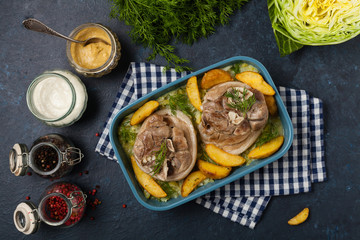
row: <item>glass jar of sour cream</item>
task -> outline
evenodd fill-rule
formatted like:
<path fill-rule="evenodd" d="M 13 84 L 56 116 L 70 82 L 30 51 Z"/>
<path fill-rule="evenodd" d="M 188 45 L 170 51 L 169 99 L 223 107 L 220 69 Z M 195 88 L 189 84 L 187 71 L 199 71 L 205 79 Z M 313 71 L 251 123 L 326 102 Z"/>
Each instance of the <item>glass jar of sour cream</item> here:
<path fill-rule="evenodd" d="M 47 71 L 42 74 L 32 81 L 27 91 L 26 99 L 28 107 L 34 116 L 49 126 L 60 127 L 68 126 L 79 120 L 86 108 L 88 98 L 85 86 L 79 78 L 71 72 L 64 70 L 55 70 L 53 71 Z"/>
<path fill-rule="evenodd" d="M 121 46 L 116 34 L 109 29 L 109 28 L 97 23 L 87 23 L 77 27 L 70 33 L 69 37 L 79 40 L 85 40 L 91 38 L 99 38 L 107 42 L 108 44 L 100 41 L 98 42 L 93 42 L 86 45 L 67 41 L 66 52 L 70 65 L 79 73 L 87 77 L 100 77 L 110 72 L 116 67 L 121 56 Z"/>

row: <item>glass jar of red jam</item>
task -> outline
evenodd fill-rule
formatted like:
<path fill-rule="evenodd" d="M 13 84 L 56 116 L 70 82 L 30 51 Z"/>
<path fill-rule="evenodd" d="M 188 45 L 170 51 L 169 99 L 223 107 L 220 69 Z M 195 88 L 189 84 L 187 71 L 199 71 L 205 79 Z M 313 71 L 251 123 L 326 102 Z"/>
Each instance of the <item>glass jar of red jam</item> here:
<path fill-rule="evenodd" d="M 13 174 L 17 176 L 24 176 L 29 167 L 36 173 L 42 177 L 54 179 L 60 178 L 70 172 L 75 164 L 79 164 L 84 156 L 78 148 L 74 147 L 74 144 L 67 138 L 59 134 L 48 134 L 35 140 L 29 152 L 26 144 L 16 143 L 10 151 L 9 157 L 10 169 Z"/>
<path fill-rule="evenodd" d="M 43 222 L 51 226 L 71 227 L 80 221 L 84 215 L 86 206 L 86 196 L 78 186 L 72 183 L 66 182 L 59 182 L 51 185 L 43 192 L 38 208 L 30 201 L 20 203 L 15 210 L 13 218 L 14 219 L 14 223 L 17 229 L 27 235 L 34 233 L 38 230 L 41 222 Z"/>

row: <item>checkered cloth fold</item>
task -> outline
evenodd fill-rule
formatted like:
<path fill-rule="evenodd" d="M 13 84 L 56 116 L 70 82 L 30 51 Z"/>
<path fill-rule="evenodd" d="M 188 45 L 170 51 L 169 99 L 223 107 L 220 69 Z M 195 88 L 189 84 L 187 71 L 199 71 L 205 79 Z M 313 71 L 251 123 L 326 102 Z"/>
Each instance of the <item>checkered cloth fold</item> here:
<path fill-rule="evenodd" d="M 196 199 L 197 203 L 223 216 L 250 228 L 254 228 L 270 200 L 271 196 L 295 194 L 311 191 L 311 183 L 326 181 L 326 173 L 324 155 L 323 113 L 321 100 L 310 96 L 303 90 L 296 90 L 283 87 L 279 87 L 279 93 L 288 111 L 294 127 L 294 138 L 293 143 L 288 152 L 280 159 L 225 186 Z M 131 63 L 110 111 L 95 151 L 111 160 L 117 160 L 110 143 L 109 132 L 112 121 L 120 109 L 137 99 L 162 86 L 186 75 L 186 73 L 178 73 L 173 70 L 163 73 L 163 66 L 146 63 Z"/>

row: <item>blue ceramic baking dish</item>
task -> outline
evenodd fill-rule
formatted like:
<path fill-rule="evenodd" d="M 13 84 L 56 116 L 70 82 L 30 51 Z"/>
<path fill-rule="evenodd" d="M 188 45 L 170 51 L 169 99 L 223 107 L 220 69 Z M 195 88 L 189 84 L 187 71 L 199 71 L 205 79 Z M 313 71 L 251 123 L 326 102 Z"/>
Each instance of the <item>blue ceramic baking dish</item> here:
<path fill-rule="evenodd" d="M 242 56 L 237 56 L 222 61 L 192 73 L 154 91 L 142 97 L 136 101 L 122 109 L 116 116 L 111 124 L 110 133 L 110 140 L 123 173 L 133 193 L 138 201 L 145 207 L 149 209 L 159 211 L 168 210 L 183 204 L 201 196 L 238 179 L 266 165 L 275 161 L 284 155 L 291 146 L 293 138 L 293 126 L 287 111 L 274 83 L 265 67 L 259 62 L 253 58 Z M 145 103 L 150 100 L 156 99 L 162 95 L 179 87 L 185 85 L 188 79 L 192 76 L 199 76 L 199 78 L 206 72 L 215 68 L 223 68 L 239 62 L 241 61 L 252 65 L 258 69 L 263 77 L 276 91 L 275 98 L 277 104 L 280 117 L 284 130 L 284 142 L 280 150 L 271 156 L 265 159 L 253 161 L 251 164 L 237 168 L 227 177 L 207 184 L 195 190 L 188 196 L 184 198 L 180 196 L 166 202 L 162 202 L 152 199 L 145 198 L 143 191 L 136 179 L 132 168 L 130 160 L 123 149 L 119 141 L 117 133 L 118 128 L 125 117 L 135 111 Z"/>

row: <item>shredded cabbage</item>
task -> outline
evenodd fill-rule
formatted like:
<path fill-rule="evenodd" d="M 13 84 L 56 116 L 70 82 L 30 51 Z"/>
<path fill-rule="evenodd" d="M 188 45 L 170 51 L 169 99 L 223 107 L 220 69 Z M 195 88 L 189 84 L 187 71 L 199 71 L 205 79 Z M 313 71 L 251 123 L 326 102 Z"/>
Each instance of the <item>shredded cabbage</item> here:
<path fill-rule="evenodd" d="M 302 47 L 302 45 L 326 45 L 342 43 L 360 34 L 360 0 L 268 0 L 269 13 L 277 42 L 282 55 L 286 55 Z"/>

